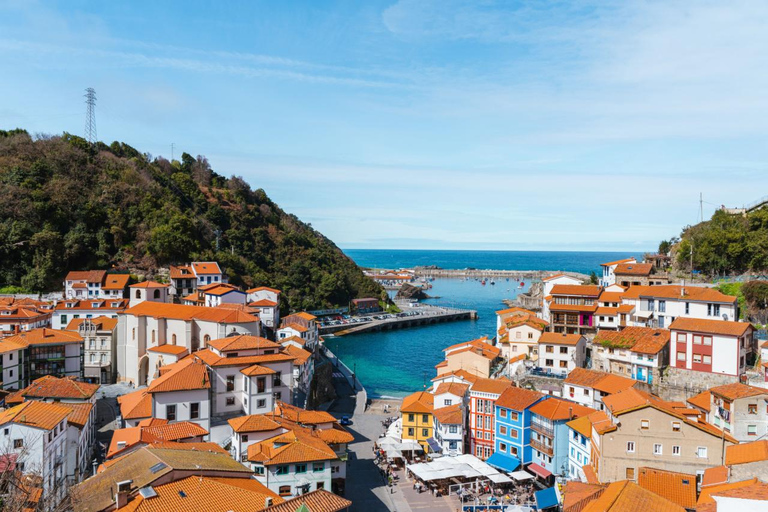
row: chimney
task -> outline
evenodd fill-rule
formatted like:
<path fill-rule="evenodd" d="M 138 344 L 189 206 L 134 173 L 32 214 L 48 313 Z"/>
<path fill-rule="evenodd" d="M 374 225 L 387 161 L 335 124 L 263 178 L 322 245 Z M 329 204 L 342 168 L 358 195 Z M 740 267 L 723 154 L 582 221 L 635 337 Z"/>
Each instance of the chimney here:
<path fill-rule="evenodd" d="M 573 410 L 572 407 L 569 407 L 569 419 L 572 420 L 574 416 L 573 414 Z"/>
<path fill-rule="evenodd" d="M 273 503 L 272 497 L 265 497 L 265 508 L 271 507 Z"/>
<path fill-rule="evenodd" d="M 121 492 L 118 492 L 116 496 L 116 509 L 119 509 L 124 507 L 128 504 L 128 500 L 130 493 L 125 491 Z"/>

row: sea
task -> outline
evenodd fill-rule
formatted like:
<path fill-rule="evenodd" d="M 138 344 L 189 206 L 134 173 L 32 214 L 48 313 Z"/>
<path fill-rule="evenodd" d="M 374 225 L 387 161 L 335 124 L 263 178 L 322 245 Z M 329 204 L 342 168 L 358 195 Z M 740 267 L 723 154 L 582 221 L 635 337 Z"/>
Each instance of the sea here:
<path fill-rule="evenodd" d="M 436 374 L 434 366 L 443 360 L 442 349 L 453 344 L 486 336 L 494 337 L 496 322 L 495 311 L 504 308 L 503 299 L 511 299 L 530 288 L 531 282 L 525 282 L 521 289 L 518 281 L 497 277 L 495 285 L 482 285 L 478 280 L 436 279 L 427 293 L 435 298 L 424 301 L 426 303 L 478 310 L 478 319 L 457 321 L 390 331 L 326 338 L 326 345 L 351 368 L 355 371 L 370 397 L 401 397 L 424 388 Z M 447 269 L 542 270 L 578 272 L 588 274 L 593 271 L 600 274 L 600 263 L 629 257 L 642 258 L 642 253 L 591 252 L 502 251 L 379 250 L 369 249 L 349 249 L 343 251 L 361 267 L 378 268 L 403 268 L 432 265 Z"/>

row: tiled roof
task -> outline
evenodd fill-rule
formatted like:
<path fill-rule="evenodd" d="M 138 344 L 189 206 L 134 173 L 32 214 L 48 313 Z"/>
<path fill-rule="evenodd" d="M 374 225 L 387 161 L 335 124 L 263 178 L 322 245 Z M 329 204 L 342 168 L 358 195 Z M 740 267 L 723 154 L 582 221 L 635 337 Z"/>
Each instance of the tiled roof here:
<path fill-rule="evenodd" d="M 640 467 L 637 482 L 639 486 L 656 494 L 686 509 L 694 509 L 696 506 L 697 494 L 697 482 L 695 474 L 687 474 L 645 467 Z"/>
<path fill-rule="evenodd" d="M 285 329 L 291 329 L 301 333 L 306 332 L 309 330 L 309 329 L 299 324 L 293 323 L 286 323 L 280 327 L 280 330 Z"/>
<path fill-rule="evenodd" d="M 217 262 L 192 262 L 191 265 L 194 271 L 197 275 L 220 274 L 222 273 L 220 268 Z"/>
<path fill-rule="evenodd" d="M 556 312 L 561 311 L 572 312 L 576 311 L 581 312 L 588 312 L 595 313 L 598 307 L 597 304 L 587 305 L 580 305 L 562 304 L 554 303 L 549 306 L 550 311 Z"/>
<path fill-rule="evenodd" d="M 161 353 L 179 356 L 186 353 L 187 349 L 185 346 L 179 345 L 164 344 L 154 347 L 148 348 L 147 351 L 152 352 Z"/>
<path fill-rule="evenodd" d="M 277 373 L 276 371 L 264 366 L 258 365 L 253 365 L 243 369 L 239 371 L 247 376 L 251 377 L 255 376 L 272 375 Z"/>
<path fill-rule="evenodd" d="M 21 338 L 11 339 L 16 337 L 8 337 L 0 339 L 0 354 L 15 351 L 26 349 L 29 345 Z"/>
<path fill-rule="evenodd" d="M 516 307 L 507 308 L 502 310 L 495 311 L 496 315 L 504 317 L 509 315 L 513 315 L 517 316 L 518 315 L 522 316 L 531 315 L 535 315 L 535 313 L 529 310 L 522 308 Z"/>
<path fill-rule="evenodd" d="M 290 344 L 285 346 L 284 351 L 288 354 L 294 357 L 294 364 L 302 365 L 306 363 L 312 355 L 309 351 L 303 349 Z"/>
<path fill-rule="evenodd" d="M 620 292 L 610 291 L 603 290 L 600 295 L 598 301 L 602 303 L 605 302 L 617 303 L 621 304 L 622 298 L 624 292 Z"/>
<path fill-rule="evenodd" d="M 548 322 L 532 314 L 515 316 L 505 321 L 505 325 L 501 329 L 513 329 L 525 325 L 537 330 L 543 332 L 549 324 Z"/>
<path fill-rule="evenodd" d="M 310 320 L 308 321 L 316 320 L 317 317 L 309 313 L 305 312 L 298 312 L 288 316 L 295 316 L 301 318 L 305 320 Z"/>
<path fill-rule="evenodd" d="M 753 485 L 760 481 L 756 478 L 752 478 L 752 479 L 736 482 L 713 485 L 702 487 L 697 503 L 697 511 L 702 509 L 702 505 L 713 504 L 716 502 L 712 497 L 713 493 L 719 495 L 720 492 L 741 488 L 745 488 Z M 716 507 L 710 510 L 716 510 Z"/>
<path fill-rule="evenodd" d="M 495 403 L 496 406 L 506 408 L 517 411 L 522 411 L 543 398 L 544 398 L 544 395 L 538 392 L 531 390 L 514 386 L 511 386 L 503 391 Z"/>
<path fill-rule="evenodd" d="M 602 290 L 601 287 L 594 285 L 575 285 L 555 284 L 550 293 L 553 295 L 580 296 L 597 298 Z"/>
<path fill-rule="evenodd" d="M 583 336 L 578 334 L 572 334 L 548 332 L 544 332 L 539 339 L 539 344 L 549 344 L 568 345 L 573 346 L 577 345 L 579 341 L 583 339 Z"/>
<path fill-rule="evenodd" d="M 95 299 L 70 299 L 58 302 L 55 307 L 55 310 L 60 312 L 67 311 L 112 311 L 116 312 L 125 308 L 128 304 L 128 300 L 120 298 L 97 298 Z"/>
<path fill-rule="evenodd" d="M 576 367 L 570 372 L 564 381 L 565 384 L 571 384 L 584 387 L 591 387 L 596 383 L 606 377 L 609 373 L 596 370 L 581 368 Z"/>
<path fill-rule="evenodd" d="M 634 483 L 625 480 L 609 484 L 599 497 L 591 501 L 583 508 L 583 512 L 685 512 L 684 508 L 650 491 L 646 490 Z"/>
<path fill-rule="evenodd" d="M 589 414 L 588 416 L 593 428 L 597 431 L 598 434 L 602 434 L 616 429 L 613 424 L 611 420 L 608 416 L 604 411 L 598 411 Z"/>
<path fill-rule="evenodd" d="M 336 460 L 337 454 L 320 438 L 312 435 L 308 429 L 294 428 L 288 432 L 248 446 L 248 461 L 259 462 L 265 465 L 277 465 L 328 460 Z"/>
<path fill-rule="evenodd" d="M 562 491 L 563 501 L 563 512 L 580 512 L 590 499 L 596 498 L 598 494 L 604 490 L 604 486 L 600 485 L 585 483 L 574 480 L 570 480 L 566 482 Z"/>
<path fill-rule="evenodd" d="M 22 392 L 23 396 L 29 398 L 58 398 L 88 400 L 96 393 L 100 386 L 99 384 L 92 384 L 75 380 L 74 378 L 60 378 L 48 375 L 40 378 L 34 381 L 26 388 Z"/>
<path fill-rule="evenodd" d="M 256 512 L 263 510 L 266 505 L 267 498 L 271 498 L 274 503 L 282 503 L 283 499 L 253 478 L 214 478 L 190 476 L 183 479 L 153 487 L 156 496 L 145 499 L 139 494 L 125 507 L 121 509 L 127 512 L 164 512 L 174 510 L 220 511 Z"/>
<path fill-rule="evenodd" d="M 701 482 L 701 488 L 705 487 L 727 483 L 729 478 L 729 470 L 728 466 L 723 465 L 705 469 Z"/>
<path fill-rule="evenodd" d="M 266 299 L 262 299 L 260 300 L 254 301 L 249 303 L 248 306 L 257 307 L 276 307 L 277 303 L 273 301 Z"/>
<path fill-rule="evenodd" d="M 107 274 L 104 279 L 104 282 L 102 286 L 102 290 L 121 290 L 125 288 L 130 279 L 130 274 Z"/>
<path fill-rule="evenodd" d="M 438 408 L 433 411 L 434 415 L 441 424 L 463 424 L 463 415 L 462 413 L 461 404 L 454 404 L 452 405 Z"/>
<path fill-rule="evenodd" d="M 570 428 L 574 430 L 583 436 L 587 438 L 591 438 L 592 434 L 592 423 L 589 418 L 590 415 L 585 415 L 570 421 L 566 425 Z"/>
<path fill-rule="evenodd" d="M 768 389 L 760 388 L 736 382 L 710 388 L 709 391 L 714 394 L 727 399 L 732 400 L 768 394 Z"/>
<path fill-rule="evenodd" d="M 61 405 L 70 409 L 71 411 L 68 417 L 68 423 L 80 429 L 84 428 L 88 421 L 92 410 L 95 404 L 88 402 L 86 403 L 71 403 L 61 404 Z"/>
<path fill-rule="evenodd" d="M 606 347 L 630 349 L 634 352 L 653 355 L 656 354 L 668 344 L 670 339 L 670 332 L 665 329 L 656 329 L 645 327 L 631 326 L 619 331 L 599 330 L 592 343 Z"/>
<path fill-rule="evenodd" d="M 306 410 L 278 400 L 275 410 L 275 414 L 286 419 L 300 424 L 309 425 L 317 425 L 337 422 L 336 418 L 329 413 L 324 411 Z"/>
<path fill-rule="evenodd" d="M 72 409 L 60 404 L 38 401 L 27 401 L 13 407 L 4 411 L 0 412 L 0 426 L 12 422 L 46 430 L 52 429 L 72 413 Z"/>
<path fill-rule="evenodd" d="M 711 395 L 709 391 L 704 391 L 688 399 L 687 398 L 687 402 L 694 406 L 699 408 L 709 413 L 711 406 Z"/>
<path fill-rule="evenodd" d="M 578 280 L 574 277 L 568 275 L 564 273 L 556 273 L 543 278 L 541 280 L 545 282 L 548 281 L 562 277 L 567 277 Z"/>
<path fill-rule="evenodd" d="M 638 383 L 635 380 L 613 374 L 609 374 L 593 385 L 593 388 L 607 394 L 613 394 L 635 386 Z"/>
<path fill-rule="evenodd" d="M 717 496 L 755 501 L 768 501 L 768 484 L 761 482 L 755 482 L 750 485 L 742 487 L 723 490 L 711 493 L 713 496 Z"/>
<path fill-rule="evenodd" d="M 117 325 L 117 318 L 111 318 L 103 316 L 93 318 L 76 318 L 71 320 L 67 325 L 66 330 L 72 330 L 77 331 L 83 323 L 87 321 L 95 327 L 97 331 L 113 331 Z"/>
<path fill-rule="evenodd" d="M 621 263 L 616 266 L 614 270 L 614 275 L 649 276 L 653 269 L 653 265 L 649 263 Z"/>
<path fill-rule="evenodd" d="M 350 508 L 353 502 L 325 490 L 319 489 L 302 495 L 287 501 L 281 504 L 277 504 L 264 510 L 264 512 L 293 512 L 309 510 L 311 512 L 337 512 Z"/>
<path fill-rule="evenodd" d="M 62 330 L 57 330 L 49 328 L 40 328 L 22 332 L 4 339 L 2 343 L 13 342 L 22 343 L 28 345 L 64 344 L 71 343 L 82 343 L 83 339 L 78 333 L 72 331 Z"/>
<path fill-rule="evenodd" d="M 444 349 L 446 359 L 455 355 L 468 352 L 476 353 L 490 360 L 493 360 L 499 357 L 501 353 L 501 349 L 492 345 L 487 342 L 487 338 L 476 340 Z"/>
<path fill-rule="evenodd" d="M 210 341 L 208 345 L 222 352 L 230 351 L 243 350 L 272 349 L 278 349 L 282 346 L 280 344 L 262 337 L 252 335 L 240 334 L 242 335 L 231 336 Z"/>
<path fill-rule="evenodd" d="M 120 408 L 122 418 L 131 420 L 136 419 L 148 418 L 152 416 L 152 399 L 150 394 L 148 394 L 146 389 L 141 389 L 131 393 L 118 397 L 118 401 Z"/>
<path fill-rule="evenodd" d="M 164 373 L 152 381 L 147 390 L 148 393 L 180 391 L 203 389 L 209 389 L 211 386 L 207 366 L 195 360 L 187 358 L 181 361 L 163 367 Z"/>
<path fill-rule="evenodd" d="M 312 433 L 328 444 L 339 444 L 350 443 L 354 441 L 354 436 L 342 426 L 336 423 L 330 428 L 317 429 Z"/>
<path fill-rule="evenodd" d="M 433 382 L 440 381 L 447 381 L 448 378 L 457 377 L 471 384 L 477 381 L 479 377 L 466 371 L 467 370 L 459 369 L 461 370 L 456 370 L 442 374 L 430 380 Z"/>
<path fill-rule="evenodd" d="M 117 454 L 139 443 L 149 444 L 154 443 L 172 441 L 178 441 L 207 435 L 208 431 L 198 424 L 188 421 L 183 421 L 174 423 L 167 423 L 160 425 L 131 427 L 115 430 L 108 449 L 107 458 L 112 458 Z M 120 443 L 124 443 L 121 447 Z"/>
<path fill-rule="evenodd" d="M 636 261 L 635 258 L 624 258 L 626 259 L 622 259 L 606 263 L 602 263 L 601 266 L 611 266 Z"/>
<path fill-rule="evenodd" d="M 733 445 L 726 447 L 726 451 L 725 464 L 729 466 L 734 465 L 763 461 L 768 461 L 768 440 L 761 440 L 757 441 Z"/>
<path fill-rule="evenodd" d="M 278 353 L 248 356 L 226 357 L 221 356 L 208 349 L 202 349 L 191 354 L 186 358 L 193 359 L 197 359 L 212 367 L 237 366 L 249 366 L 255 364 L 265 364 L 279 362 L 293 361 L 295 357 L 284 351 Z"/>
<path fill-rule="evenodd" d="M 242 433 L 252 432 L 271 431 L 280 428 L 280 423 L 271 418 L 270 417 L 271 414 L 263 414 L 243 416 L 227 420 L 229 424 L 235 432 L 244 432 Z"/>
<path fill-rule="evenodd" d="M 275 293 L 281 293 L 281 291 L 273 288 L 270 288 L 265 286 L 261 286 L 259 287 L 258 287 L 247 290 L 248 293 L 251 293 L 261 291 L 267 291 Z"/>
<path fill-rule="evenodd" d="M 218 284 L 217 286 L 208 288 L 204 291 L 205 295 L 222 296 L 233 292 L 240 293 L 244 295 L 246 294 L 237 287 L 233 285 L 225 284 Z"/>
<path fill-rule="evenodd" d="M 171 279 L 194 279 L 195 277 L 190 266 L 182 265 L 177 266 L 170 266 L 169 273 Z"/>
<path fill-rule="evenodd" d="M 657 285 L 655 286 L 630 286 L 628 290 L 624 293 L 624 298 L 632 299 L 642 297 L 683 300 L 688 301 L 715 302 L 724 303 L 736 303 L 737 297 L 726 295 L 713 288 L 693 286 L 667 285 Z"/>
<path fill-rule="evenodd" d="M 148 280 L 140 283 L 134 284 L 129 287 L 132 288 L 138 288 L 142 289 L 155 288 L 166 288 L 170 286 L 167 284 L 161 283 L 154 281 Z"/>
<path fill-rule="evenodd" d="M 106 270 L 90 270 L 86 271 L 71 271 L 65 276 L 65 281 L 85 281 L 89 283 L 102 283 L 104 278 L 106 274 Z"/>
<path fill-rule="evenodd" d="M 190 320 L 194 319 L 202 321 L 207 321 L 219 323 L 246 323 L 257 322 L 258 318 L 252 315 L 235 309 L 216 308 L 144 301 L 124 311 L 123 313 L 138 316 L 146 316 L 156 318 L 166 318 L 184 320 Z"/>
<path fill-rule="evenodd" d="M 401 412 L 414 413 L 427 413 L 431 414 L 433 411 L 433 402 L 434 396 L 424 391 L 420 391 L 412 394 L 404 398 L 401 407 Z"/>
<path fill-rule="evenodd" d="M 736 322 L 721 320 L 717 320 L 679 317 L 670 324 L 669 329 L 674 330 L 716 334 L 730 336 L 742 336 L 752 325 L 747 322 Z"/>
<path fill-rule="evenodd" d="M 530 408 L 531 412 L 554 421 L 561 420 L 568 420 L 593 413 L 595 410 L 581 405 L 554 397 L 551 397 L 546 400 L 539 402 Z"/>
<path fill-rule="evenodd" d="M 495 379 L 481 378 L 477 378 L 472 384 L 470 388 L 470 392 L 476 392 L 500 395 L 509 387 L 513 386 L 513 383 L 505 378 Z"/>
<path fill-rule="evenodd" d="M 447 393 L 457 396 L 461 397 L 465 396 L 470 386 L 467 384 L 456 382 L 443 382 L 438 385 L 433 394 L 436 395 Z"/>

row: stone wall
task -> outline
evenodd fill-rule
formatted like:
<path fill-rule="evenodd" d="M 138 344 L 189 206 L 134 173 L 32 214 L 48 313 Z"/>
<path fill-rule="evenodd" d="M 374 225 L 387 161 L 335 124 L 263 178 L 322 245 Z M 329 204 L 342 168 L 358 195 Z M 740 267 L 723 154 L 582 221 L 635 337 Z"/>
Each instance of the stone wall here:
<path fill-rule="evenodd" d="M 713 387 L 738 382 L 737 378 L 733 376 L 706 373 L 668 367 L 662 373 L 661 378 L 653 382 L 653 392 L 665 400 L 676 401 L 685 401 L 686 399 Z"/>

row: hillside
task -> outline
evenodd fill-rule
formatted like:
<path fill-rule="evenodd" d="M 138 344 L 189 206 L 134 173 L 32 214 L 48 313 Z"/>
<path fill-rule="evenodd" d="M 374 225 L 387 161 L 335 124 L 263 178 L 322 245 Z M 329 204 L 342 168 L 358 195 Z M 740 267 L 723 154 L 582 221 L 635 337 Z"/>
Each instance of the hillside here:
<path fill-rule="evenodd" d="M 734 215 L 718 209 L 710 220 L 685 228 L 682 233 L 679 242 L 674 245 L 673 254 L 677 269 L 690 270 L 691 245 L 693 248 L 693 268 L 707 275 L 720 275 L 739 274 L 747 272 L 760 273 L 768 270 L 768 208 L 762 208 L 744 215 Z"/>
<path fill-rule="evenodd" d="M 0 262 L 0 286 L 17 285 L 32 291 L 60 290 L 63 278 L 68 270 L 96 268 L 138 269 L 152 275 L 163 266 L 195 260 L 217 260 L 233 283 L 247 287 L 266 285 L 282 289 L 291 309 L 313 309 L 347 304 L 351 298 L 366 296 L 385 297 L 383 289 L 369 278 L 327 238 L 274 204 L 261 189 L 254 190 L 240 177 L 225 178 L 213 171 L 205 158 L 183 154 L 180 162 L 150 157 L 123 143 L 89 145 L 84 139 L 71 135 L 34 139 L 22 130 L 0 131 Z M 216 232 L 220 235 L 216 252 Z"/>

